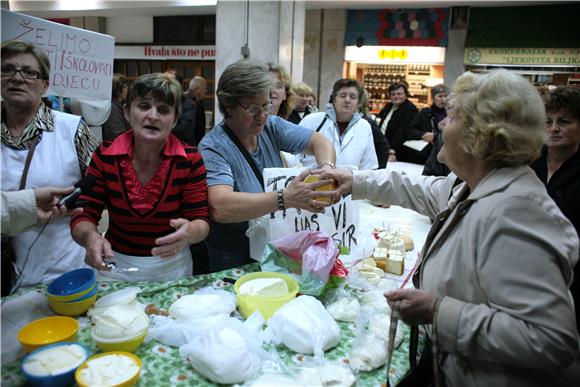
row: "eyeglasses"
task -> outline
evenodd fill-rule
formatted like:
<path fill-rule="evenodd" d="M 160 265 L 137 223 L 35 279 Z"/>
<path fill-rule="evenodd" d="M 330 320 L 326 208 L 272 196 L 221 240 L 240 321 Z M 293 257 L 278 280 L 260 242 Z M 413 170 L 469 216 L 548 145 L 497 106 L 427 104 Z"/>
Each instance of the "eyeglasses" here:
<path fill-rule="evenodd" d="M 252 115 L 256 115 L 263 112 L 267 115 L 271 113 L 273 113 L 272 112 L 274 108 L 274 104 L 273 103 L 269 103 L 261 107 L 255 106 L 246 107 L 241 104 L 238 101 L 238 105 L 243 108 L 246 112 Z"/>
<path fill-rule="evenodd" d="M 20 73 L 21 76 L 25 79 L 39 79 L 41 75 L 42 74 L 38 71 L 32 69 L 26 68 L 22 68 L 18 69 L 14 67 L 2 67 L 0 71 L 1 71 L 1 76 L 3 77 L 7 77 L 9 78 L 15 76 L 16 73 Z"/>

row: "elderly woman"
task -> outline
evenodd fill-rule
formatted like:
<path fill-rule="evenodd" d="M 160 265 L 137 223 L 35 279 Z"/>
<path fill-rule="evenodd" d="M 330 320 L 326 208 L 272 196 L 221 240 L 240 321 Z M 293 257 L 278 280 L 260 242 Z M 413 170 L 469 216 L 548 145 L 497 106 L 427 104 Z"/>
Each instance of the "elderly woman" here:
<path fill-rule="evenodd" d="M 572 86 L 561 86 L 548 93 L 545 100 L 545 108 L 547 117 L 545 130 L 547 135 L 540 158 L 530 165 L 547 188 L 549 195 L 556 203 L 562 212 L 573 224 L 578 234 L 580 234 L 580 101 L 580 88 Z M 580 331 L 580 265 L 576 265 L 574 280 L 571 289 L 576 305 L 576 321 Z"/>
<path fill-rule="evenodd" d="M 95 176 L 97 180 L 95 188 L 90 194 L 80 196 L 87 203 L 80 214 L 73 216 L 71 227 L 73 238 L 87 250 L 86 263 L 102 271 L 103 276 L 119 280 L 173 280 L 192 275 L 192 262 L 189 245 L 204 240 L 209 232 L 205 168 L 201 156 L 194 147 L 182 144 L 171 132 L 180 112 L 182 91 L 178 81 L 166 75 L 157 73 L 140 76 L 131 86 L 126 100 L 125 115 L 132 128 L 112 142 L 101 145 L 93 156 L 87 175 Z M 96 229 L 105 206 L 109 212 L 109 228 L 104 238 Z M 117 269 L 138 268 L 138 272 L 110 271 L 103 257 L 115 261 Z"/>
<path fill-rule="evenodd" d="M 1 46 L 2 142 L 2 191 L 11 191 L 57 185 L 64 187 L 71 186 L 81 178 L 89 163 L 91 154 L 99 143 L 81 117 L 51 110 L 40 99 L 49 87 L 50 62 L 43 50 L 31 43 L 20 41 L 6 41 Z M 16 285 L 31 286 L 43 282 L 49 282 L 63 273 L 83 266 L 84 249 L 72 240 L 68 226 L 69 218 L 65 217 L 57 220 L 43 229 L 43 225 L 39 225 L 17 235 L 12 240 L 19 274 Z"/>
<path fill-rule="evenodd" d="M 409 139 L 408 128 L 418 111 L 417 107 L 408 99 L 409 95 L 408 86 L 406 83 L 392 83 L 388 89 L 390 101 L 379 113 L 378 117 L 380 120 L 379 127 L 381 131 L 386 137 L 390 145 L 390 152 L 389 161 L 402 161 L 411 162 L 412 158 L 408 155 L 407 148 L 402 144 Z"/>
<path fill-rule="evenodd" d="M 356 80 L 348 79 L 340 79 L 334 83 L 331 99 L 331 103 L 327 105 L 326 112 L 319 112 L 310 114 L 303 119 L 299 125 L 320 133 L 327 137 L 334 146 L 338 165 L 354 167 L 360 169 L 377 169 L 379 165 L 374 145 L 373 133 L 370 124 L 363 117 L 359 110 L 360 101 L 363 96 L 363 88 Z M 301 159 L 304 166 L 314 168 L 316 163 L 312 156 L 306 156 Z"/>
<path fill-rule="evenodd" d="M 562 214 L 528 164 L 537 157 L 542 143 L 545 118 L 539 93 L 527 80 L 504 69 L 480 75 L 466 73 L 458 78 L 443 134 L 444 142 L 438 158 L 447 164 L 453 173 L 447 177 L 407 176 L 395 172 L 373 171 L 323 171 L 322 178 L 336 178 L 340 182 L 337 195 L 352 191 L 354 199 L 384 200 L 436 218 L 423 248 L 421 262 L 414 276 L 415 289 L 396 290 L 386 294 L 389 302 L 400 307 L 400 316 L 406 323 L 426 325 L 436 353 L 447 386 L 556 386 L 560 369 L 569 365 L 579 348 L 572 299 L 568 290 L 579 251 L 578 238 L 572 225 Z M 465 182 L 453 189 L 457 176 Z"/>
<path fill-rule="evenodd" d="M 271 101 L 274 106 L 271 114 L 279 116 L 287 120 L 289 116 L 293 109 L 293 108 L 290 102 L 292 97 L 291 88 L 292 84 L 290 75 L 288 73 L 282 66 L 272 64 L 268 64 L 269 71 L 274 79 L 274 85 L 271 94 Z"/>
<path fill-rule="evenodd" d="M 286 187 L 273 192 L 264 192 L 262 172 L 263 168 L 282 167 L 281 152 L 314 154 L 319 167 L 334 168 L 335 156 L 333 147 L 323 135 L 290 123 L 280 117 L 269 115 L 273 108 L 270 98 L 272 87 L 272 77 L 264 63 L 242 60 L 228 66 L 222 74 L 218 82 L 217 95 L 220 110 L 225 117 L 224 121 L 215 127 L 202 140 L 200 147 L 207 169 L 208 199 L 212 221 L 211 232 L 207 240 L 211 271 L 218 271 L 251 262 L 249 251 L 249 238 L 245 235 L 249 220 L 286 208 L 299 208 L 318 212 L 327 204 L 313 198 L 321 195 L 313 189 L 330 182 L 322 180 L 316 183 L 303 183 L 309 171 L 300 174 Z"/>

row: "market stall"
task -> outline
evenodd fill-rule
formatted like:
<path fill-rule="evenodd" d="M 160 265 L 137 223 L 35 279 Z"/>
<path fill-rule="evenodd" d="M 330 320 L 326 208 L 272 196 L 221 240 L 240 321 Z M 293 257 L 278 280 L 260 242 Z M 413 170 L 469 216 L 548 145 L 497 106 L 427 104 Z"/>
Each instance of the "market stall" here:
<path fill-rule="evenodd" d="M 47 285 L 39 285 L 2 300 L 2 354 L 3 359 L 1 383 L 6 386 L 18 386 L 25 382 L 19 358 L 24 354 L 15 337 L 18 330 L 28 322 L 51 314 L 45 294 Z M 131 286 L 139 288 L 138 301 L 144 304 L 152 304 L 163 310 L 168 310 L 175 301 L 202 288 L 210 287 L 234 292 L 233 282 L 247 273 L 260 271 L 260 265 L 256 263 L 235 269 L 168 282 L 97 282 L 98 296 L 100 297 Z M 142 370 L 137 386 L 160 386 L 165 385 L 202 386 L 216 385 L 195 371 L 191 364 L 181 356 L 179 348 L 161 343 L 157 340 L 147 341 L 134 353 L 142 360 Z M 411 236 L 415 243 L 413 249 L 406 254 L 405 267 L 403 275 L 384 274 L 390 287 L 411 286 L 410 275 L 430 224 L 428 219 L 414 212 L 395 206 L 387 208 L 377 207 L 366 201 L 360 201 L 361 229 L 370 232 L 376 228 L 390 228 L 399 230 Z M 323 354 L 327 361 L 344 366 L 348 369 L 352 348 L 357 336 L 357 330 L 355 322 L 338 322 L 340 340 L 338 344 Z M 400 323 L 405 338 L 394 352 L 390 370 L 391 383 L 399 381 L 408 369 L 408 349 L 409 327 Z M 270 352 L 276 352 L 284 364 L 298 366 L 311 363 L 313 356 L 298 353 L 280 345 L 267 344 L 263 347 Z M 86 345 L 93 354 L 101 352 L 90 333 L 94 324 L 85 314 L 76 318 L 79 323 L 78 342 Z M 372 386 L 384 384 L 386 380 L 386 366 L 384 365 L 369 372 L 356 372 L 357 386 Z M 363 257 L 343 255 L 342 259 L 349 270 L 353 270 Z M 403 163 L 392 163 L 391 168 L 404 170 L 410 173 L 417 173 Z M 233 317 L 243 319 L 237 310 Z"/>

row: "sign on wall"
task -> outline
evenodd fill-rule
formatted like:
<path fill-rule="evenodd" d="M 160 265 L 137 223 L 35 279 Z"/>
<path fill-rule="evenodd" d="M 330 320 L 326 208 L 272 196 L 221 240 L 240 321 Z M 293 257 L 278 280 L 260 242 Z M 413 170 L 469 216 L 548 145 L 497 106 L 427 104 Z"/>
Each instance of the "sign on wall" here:
<path fill-rule="evenodd" d="M 580 66 L 580 48 L 569 49 L 561 48 L 482 48 L 472 47 L 465 49 L 464 60 L 464 64 L 473 65 L 484 65 L 493 64 L 523 66 Z"/>
<path fill-rule="evenodd" d="M 115 46 L 115 59 L 140 59 L 163 60 L 215 60 L 216 52 L 216 47 L 211 45 L 193 46 L 174 46 L 153 45 L 149 46 Z"/>
<path fill-rule="evenodd" d="M 408 63 L 419 64 L 423 63 L 428 64 L 444 64 L 445 58 L 445 47 L 424 47 L 402 46 L 365 46 L 361 47 L 351 46 L 345 47 L 345 61 L 349 61 L 373 64 L 399 64 Z"/>
<path fill-rule="evenodd" d="M 109 100 L 111 96 L 114 52 L 114 37 L 82 29 L 48 21 L 38 18 L 2 9 L 2 41 L 11 40 L 21 40 L 33 43 L 42 48 L 48 55 L 51 65 L 49 88 L 46 94 L 88 100 Z"/>

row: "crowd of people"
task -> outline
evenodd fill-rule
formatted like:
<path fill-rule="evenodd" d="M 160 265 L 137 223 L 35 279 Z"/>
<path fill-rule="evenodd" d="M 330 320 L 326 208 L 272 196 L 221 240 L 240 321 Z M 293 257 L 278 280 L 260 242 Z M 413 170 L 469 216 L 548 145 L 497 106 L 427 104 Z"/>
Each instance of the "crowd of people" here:
<path fill-rule="evenodd" d="M 98 270 L 100 280 L 173 280 L 190 276 L 204 263 L 210 273 L 252 262 L 246 232 L 252 219 L 290 207 L 318 213 L 345 196 L 407 207 L 434 220 L 413 278 L 414 288 L 389 292 L 385 295 L 407 324 L 429 326 L 425 353 L 436 356 L 431 377 L 451 386 L 486 385 L 563 386 L 578 377 L 580 312 L 579 250 L 580 138 L 580 89 L 562 85 L 547 93 L 544 100 L 527 79 L 506 70 L 460 75 L 451 91 L 444 84 L 431 88 L 432 105 L 420 110 L 410 101 L 408 86 L 403 82 L 389 86 L 390 101 L 375 118 L 368 113 L 368 94 L 356 79 L 339 79 L 334 83 L 329 103 L 317 110 L 312 89 L 304 83 L 294 83 L 283 66 L 244 59 L 231 64 L 220 74 L 215 93 L 223 119 L 207 132 L 203 104 L 208 85 L 202 77 L 193 77 L 184 93 L 179 75 L 172 72 L 145 74 L 130 82 L 121 74 L 114 74 L 109 118 L 103 125 L 103 142 L 99 142 L 82 117 L 52 109 L 41 101 L 49 83 L 50 63 L 45 53 L 31 42 L 7 41 L 1 48 L 2 126 L 2 247 L 12 250 L 2 258 L 3 296 L 14 289 L 48 282 L 64 272 L 87 265 Z M 263 169 L 291 165 L 308 167 L 285 187 L 273 192 L 264 191 Z M 90 192 L 82 192 L 78 209 L 68 209 L 58 202 L 84 176 L 92 176 L 96 182 Z M 422 177 L 389 171 L 388 163 L 397 161 L 425 164 Z M 104 210 L 108 211 L 109 227 L 103 235 L 98 228 Z M 110 269 L 110 259 L 120 268 L 139 267 L 137 274 Z M 335 191 L 317 192 L 316 188 L 334 181 L 339 185 Z M 304 181 L 312 170 L 322 177 L 317 183 Z M 405 141 L 423 141 L 427 146 L 408 147 Z M 15 267 L 7 280 L 8 268 Z"/>

